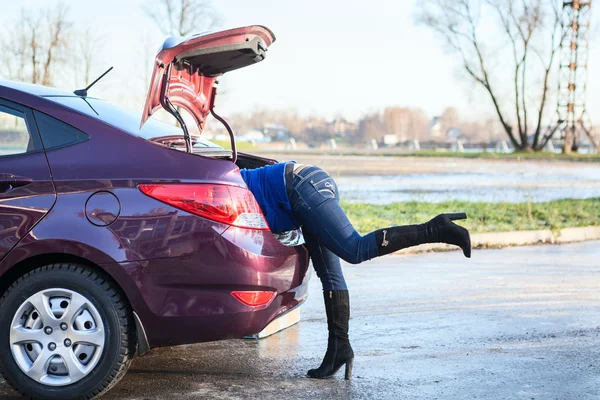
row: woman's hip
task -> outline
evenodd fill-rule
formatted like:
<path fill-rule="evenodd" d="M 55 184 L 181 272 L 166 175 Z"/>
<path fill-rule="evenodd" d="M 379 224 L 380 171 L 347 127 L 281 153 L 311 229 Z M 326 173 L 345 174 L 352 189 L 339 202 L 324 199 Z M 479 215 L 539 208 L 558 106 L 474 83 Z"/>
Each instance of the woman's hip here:
<path fill-rule="evenodd" d="M 301 200 L 309 209 L 317 206 L 330 199 L 339 200 L 339 195 L 337 185 L 332 177 L 325 171 L 319 167 L 311 165 L 307 165 L 297 169 L 293 172 L 293 180 L 291 202 Z"/>

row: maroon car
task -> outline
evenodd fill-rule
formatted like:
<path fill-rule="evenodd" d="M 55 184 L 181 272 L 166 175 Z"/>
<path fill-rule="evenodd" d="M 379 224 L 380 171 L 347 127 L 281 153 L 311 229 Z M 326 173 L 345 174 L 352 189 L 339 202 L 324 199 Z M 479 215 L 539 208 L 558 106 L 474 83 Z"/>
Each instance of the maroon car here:
<path fill-rule="evenodd" d="M 303 246 L 292 246 L 271 234 L 257 203 L 242 181 L 239 168 L 253 168 L 275 162 L 220 147 L 189 133 L 179 111 L 189 111 L 201 132 L 214 103 L 216 78 L 226 72 L 260 62 L 275 36 L 265 27 L 254 26 L 166 41 L 158 54 L 143 116 L 131 112 L 78 91 L 76 95 L 41 86 L 0 81 L 0 368 L 5 380 L 21 393 L 34 398 L 92 398 L 111 388 L 125 373 L 135 353 L 146 354 L 151 348 L 247 336 L 262 331 L 270 322 L 301 304 L 307 296 L 308 254 Z M 162 107 L 179 119 L 181 129 L 149 117 Z"/>

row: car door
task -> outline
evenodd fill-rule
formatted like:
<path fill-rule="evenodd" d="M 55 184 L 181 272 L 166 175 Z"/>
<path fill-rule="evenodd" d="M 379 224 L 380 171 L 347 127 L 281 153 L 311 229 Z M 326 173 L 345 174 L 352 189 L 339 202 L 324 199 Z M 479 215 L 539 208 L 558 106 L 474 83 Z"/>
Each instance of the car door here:
<path fill-rule="evenodd" d="M 56 195 L 49 167 L 32 111 L 27 108 L 11 102 L 0 99 L 0 260 L 4 258 L 13 247 L 17 244 L 52 207 L 56 199 Z"/>

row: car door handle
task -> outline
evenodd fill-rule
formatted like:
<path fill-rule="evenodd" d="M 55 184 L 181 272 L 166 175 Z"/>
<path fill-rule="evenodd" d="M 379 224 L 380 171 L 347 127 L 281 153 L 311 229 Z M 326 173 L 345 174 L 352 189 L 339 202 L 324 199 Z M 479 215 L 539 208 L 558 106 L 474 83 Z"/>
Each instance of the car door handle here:
<path fill-rule="evenodd" d="M 6 192 L 18 187 L 22 187 L 31 184 L 33 181 L 33 179 L 26 177 L 17 176 L 10 174 L 0 174 L 0 192 Z"/>

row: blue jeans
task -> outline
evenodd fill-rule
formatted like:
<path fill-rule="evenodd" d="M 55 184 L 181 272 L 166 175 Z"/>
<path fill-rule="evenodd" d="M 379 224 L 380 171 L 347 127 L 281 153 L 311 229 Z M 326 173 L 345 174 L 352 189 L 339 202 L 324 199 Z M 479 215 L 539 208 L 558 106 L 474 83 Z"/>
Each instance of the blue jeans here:
<path fill-rule="evenodd" d="M 335 182 L 328 173 L 315 166 L 308 166 L 293 174 L 293 188 L 290 198 L 290 203 L 295 216 L 301 224 L 307 247 L 315 270 L 322 283 L 323 290 L 348 290 L 341 268 L 340 257 L 348 263 L 357 264 L 378 256 L 378 250 L 374 233 L 361 236 L 353 227 L 339 204 L 339 192 Z"/>

